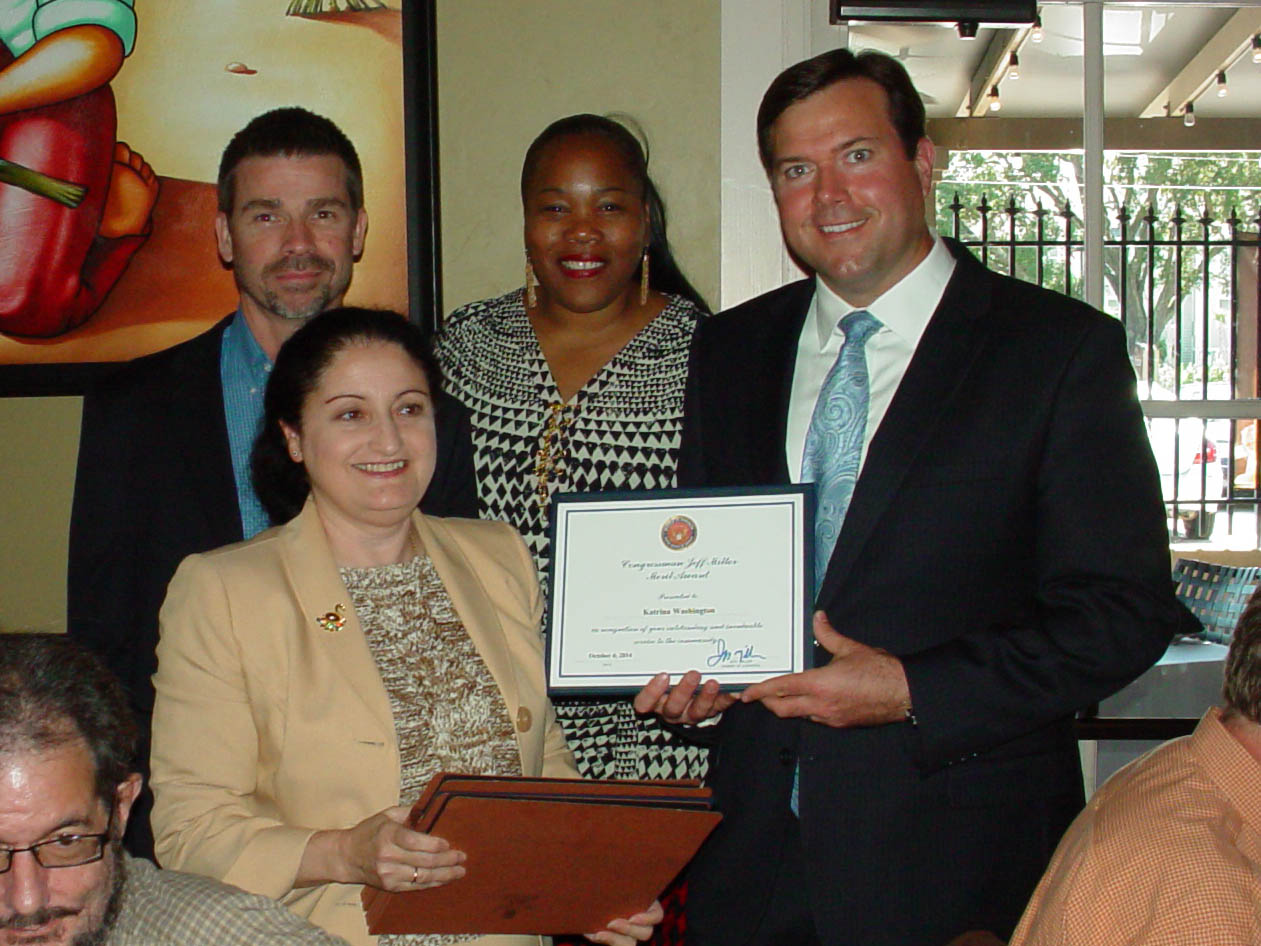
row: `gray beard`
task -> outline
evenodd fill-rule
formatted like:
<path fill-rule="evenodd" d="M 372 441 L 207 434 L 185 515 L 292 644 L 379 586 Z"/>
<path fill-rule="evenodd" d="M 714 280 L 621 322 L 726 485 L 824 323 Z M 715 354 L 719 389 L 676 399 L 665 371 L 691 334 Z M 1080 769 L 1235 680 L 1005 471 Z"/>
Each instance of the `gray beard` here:
<path fill-rule="evenodd" d="M 331 294 L 329 287 L 325 287 L 310 303 L 300 308 L 293 308 L 283 304 L 275 292 L 266 292 L 260 301 L 264 309 L 284 319 L 305 321 L 324 311 L 329 305 Z"/>
<path fill-rule="evenodd" d="M 73 939 L 69 946 L 106 946 L 121 909 L 126 878 L 126 861 L 123 855 L 121 837 L 110 842 L 113 855 L 113 865 L 110 897 L 100 925 L 94 930 L 83 932 Z"/>
<path fill-rule="evenodd" d="M 309 253 L 300 257 L 278 260 L 264 268 L 258 279 L 261 298 L 248 290 L 241 281 L 237 280 L 238 289 L 248 294 L 265 310 L 283 319 L 305 321 L 324 311 L 329 305 L 332 295 L 332 281 L 335 274 L 335 267 L 332 261 L 313 253 Z M 324 286 L 312 301 L 299 308 L 294 308 L 283 303 L 276 292 L 266 289 L 263 283 L 268 275 L 284 271 L 315 272 L 323 271 L 329 273 L 329 283 Z"/>

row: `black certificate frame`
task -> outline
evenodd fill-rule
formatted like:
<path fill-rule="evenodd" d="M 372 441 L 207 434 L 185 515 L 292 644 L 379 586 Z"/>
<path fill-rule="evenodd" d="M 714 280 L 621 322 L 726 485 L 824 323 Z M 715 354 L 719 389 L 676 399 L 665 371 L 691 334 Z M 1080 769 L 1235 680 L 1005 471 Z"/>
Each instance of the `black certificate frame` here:
<path fill-rule="evenodd" d="M 649 682 L 649 676 L 634 686 L 623 683 L 606 686 L 583 684 L 559 686 L 554 683 L 552 671 L 565 640 L 565 603 L 557 600 L 557 575 L 564 566 L 558 554 L 558 534 L 561 518 L 568 508 L 599 502 L 621 502 L 643 508 L 660 505 L 662 512 L 676 511 L 683 506 L 695 506 L 709 499 L 801 497 L 802 520 L 800 524 L 802 547 L 801 574 L 791 577 L 799 593 L 801 630 L 794 652 L 797 666 L 805 670 L 811 666 L 811 617 L 815 592 L 814 575 L 813 523 L 815 510 L 815 490 L 812 482 L 778 486 L 736 487 L 592 492 L 586 493 L 564 492 L 555 494 L 551 499 L 547 532 L 552 559 L 547 585 L 548 606 L 544 632 L 545 679 L 549 696 L 567 697 L 599 697 L 632 695 Z M 719 684 L 721 690 L 734 693 L 755 681 Z M 769 672 L 766 677 L 777 676 L 779 672 Z M 622 677 L 626 674 L 609 674 Z"/>

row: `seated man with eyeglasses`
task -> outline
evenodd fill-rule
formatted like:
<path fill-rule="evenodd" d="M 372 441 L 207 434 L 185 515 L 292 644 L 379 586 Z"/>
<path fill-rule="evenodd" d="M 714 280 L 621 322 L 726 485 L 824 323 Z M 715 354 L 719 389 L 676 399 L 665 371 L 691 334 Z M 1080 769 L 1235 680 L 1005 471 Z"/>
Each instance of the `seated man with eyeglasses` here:
<path fill-rule="evenodd" d="M 121 686 L 95 657 L 60 635 L 0 633 L 0 946 L 192 946 L 345 945 L 343 941 L 312 926 L 279 903 L 203 877 L 159 869 L 146 860 L 132 858 L 122 850 L 121 837 L 142 780 L 136 769 L 137 728 Z"/>

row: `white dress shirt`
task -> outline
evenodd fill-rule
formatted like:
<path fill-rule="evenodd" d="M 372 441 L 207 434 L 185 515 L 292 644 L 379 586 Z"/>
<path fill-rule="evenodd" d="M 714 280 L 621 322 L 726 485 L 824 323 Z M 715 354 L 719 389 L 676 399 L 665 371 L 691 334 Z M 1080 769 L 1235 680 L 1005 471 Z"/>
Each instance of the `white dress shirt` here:
<path fill-rule="evenodd" d="M 909 274 L 866 307 L 855 307 L 836 295 L 816 275 L 816 290 L 800 334 L 791 390 L 785 446 L 791 481 L 801 482 L 801 466 L 806 435 L 821 387 L 845 340 L 838 323 L 846 314 L 864 308 L 880 321 L 882 327 L 868 339 L 865 348 L 869 377 L 869 409 L 859 473 L 872 439 L 891 402 L 931 316 L 937 308 L 955 266 L 955 258 L 937 236 L 929 253 Z"/>

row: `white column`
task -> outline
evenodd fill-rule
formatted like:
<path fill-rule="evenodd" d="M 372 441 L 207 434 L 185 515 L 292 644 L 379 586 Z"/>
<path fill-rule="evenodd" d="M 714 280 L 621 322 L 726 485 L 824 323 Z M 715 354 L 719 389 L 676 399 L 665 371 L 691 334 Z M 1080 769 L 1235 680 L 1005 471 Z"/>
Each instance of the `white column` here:
<path fill-rule="evenodd" d="M 1085 184 L 1084 198 L 1085 300 L 1097 308 L 1103 308 L 1103 258 L 1106 223 L 1103 201 L 1103 155 L 1104 141 L 1103 0 L 1085 0 L 1082 11 L 1084 44 L 1084 106 L 1083 129 Z"/>
<path fill-rule="evenodd" d="M 721 0 L 721 209 L 720 308 L 728 308 L 803 275 L 785 251 L 769 186 L 758 156 L 756 140 L 756 112 L 767 86 L 785 67 L 820 52 L 846 45 L 849 30 L 827 23 L 827 5 L 816 0 L 783 0 L 782 4 L 760 0 Z"/>

